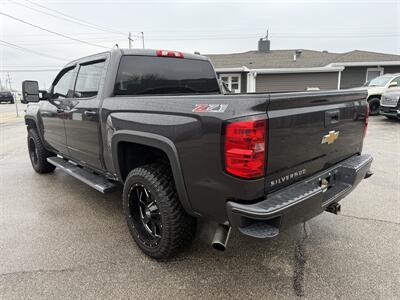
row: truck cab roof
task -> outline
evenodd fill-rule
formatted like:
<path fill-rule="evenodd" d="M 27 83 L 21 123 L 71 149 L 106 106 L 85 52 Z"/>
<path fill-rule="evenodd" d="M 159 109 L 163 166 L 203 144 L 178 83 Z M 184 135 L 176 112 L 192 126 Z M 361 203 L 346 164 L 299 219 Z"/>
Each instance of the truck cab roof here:
<path fill-rule="evenodd" d="M 180 56 L 173 56 L 172 52 L 173 53 L 177 53 L 182 56 L 182 58 L 190 59 L 205 60 L 209 60 L 209 58 L 205 56 L 197 54 L 173 50 L 163 49 L 117 49 L 117 51 L 120 50 L 123 55 L 134 55 L 155 56 L 163 56 L 163 55 L 157 54 L 161 51 L 165 51 L 171 53 L 171 55 L 164 55 L 165 56 L 178 57 Z"/>
<path fill-rule="evenodd" d="M 120 48 L 116 48 L 109 51 L 102 52 L 87 56 L 76 59 L 63 66 L 66 67 L 85 61 L 95 60 L 100 57 L 108 55 L 115 56 L 131 55 L 144 56 L 152 56 L 156 57 L 158 56 L 173 57 L 177 57 L 185 59 L 191 59 L 198 60 L 209 61 L 208 57 L 202 55 L 191 53 L 172 50 L 156 49 L 136 49 Z M 163 52 L 166 55 L 162 55 Z"/>

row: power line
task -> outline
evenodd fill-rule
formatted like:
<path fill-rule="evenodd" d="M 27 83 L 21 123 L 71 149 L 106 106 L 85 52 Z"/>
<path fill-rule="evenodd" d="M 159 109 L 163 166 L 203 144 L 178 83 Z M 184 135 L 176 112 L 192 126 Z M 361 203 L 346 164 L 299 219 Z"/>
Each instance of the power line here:
<path fill-rule="evenodd" d="M 31 26 L 42 30 L 59 36 L 72 40 L 82 43 L 97 47 L 99 47 L 107 49 L 111 49 L 111 48 L 96 44 L 85 41 L 78 39 L 50 30 L 31 23 L 18 18 L 4 13 L 2 12 L 0 12 L 0 14 L 10 18 L 16 20 L 20 22 Z"/>
<path fill-rule="evenodd" d="M 327 35 L 329 34 L 321 35 L 300 35 L 302 34 L 294 35 L 290 35 L 270 34 L 270 39 L 277 38 L 359 38 L 382 37 L 391 37 L 400 36 L 400 32 L 395 32 L 391 33 L 368 34 L 362 35 L 358 34 L 350 35 Z M 248 39 L 258 37 L 261 35 L 247 35 L 245 36 L 211 36 L 207 37 L 205 36 L 201 37 L 175 38 L 148 38 L 155 40 L 181 39 L 190 40 L 200 40 L 205 39 L 203 40 L 214 39 Z"/>
<path fill-rule="evenodd" d="M 148 40 L 157 41 L 165 41 L 174 40 L 178 41 L 187 40 L 244 40 L 257 39 L 262 35 L 252 34 L 249 35 L 242 36 L 234 35 L 223 35 L 215 36 L 217 35 L 207 36 L 204 35 L 200 36 L 169 36 L 165 37 L 157 36 L 153 36 L 147 37 Z M 300 35 L 302 34 L 294 35 L 284 35 L 278 34 L 272 35 L 272 39 L 306 38 L 316 38 L 327 39 L 344 38 L 342 39 L 351 38 L 378 38 L 395 37 L 400 36 L 400 32 L 398 33 L 394 32 L 392 33 L 382 33 L 358 35 Z M 13 40 L 13 42 L 18 42 L 24 45 L 28 46 L 43 45 L 43 43 L 50 44 L 64 45 L 65 44 L 73 43 L 75 41 L 67 41 L 61 42 L 57 40 L 41 39 L 40 40 L 28 41 L 26 42 L 22 40 Z M 119 42 L 125 39 L 116 39 L 110 36 L 111 37 L 86 38 L 93 42 Z M 141 32 L 140 34 L 131 37 L 131 41 L 134 42 L 141 37 Z"/>
<path fill-rule="evenodd" d="M 33 5 L 40 7 L 58 14 L 76 21 L 77 22 L 86 24 L 86 26 L 94 28 L 100 30 L 113 33 L 120 34 L 125 36 L 126 34 L 122 32 L 114 30 L 115 29 L 110 29 L 106 27 L 94 24 L 77 18 L 66 14 L 62 12 L 49 8 L 45 6 L 29 0 L 24 0 L 27 2 Z"/>
<path fill-rule="evenodd" d="M 5 44 L 5 46 L 11 47 L 23 51 L 46 57 L 63 61 L 65 62 L 66 60 L 62 58 L 57 57 L 50 55 L 39 52 L 23 47 L 19 46 L 15 44 L 11 43 L 1 40 L 0 41 L 1 43 Z"/>
<path fill-rule="evenodd" d="M 360 37 L 383 36 L 391 36 L 400 35 L 400 31 L 385 31 L 387 32 L 364 33 L 357 33 L 353 32 L 347 33 L 310 33 L 301 33 L 297 32 L 287 33 L 272 33 L 270 32 L 269 36 L 280 37 L 302 37 L 306 36 L 315 37 L 343 37 L 341 36 L 350 37 Z M 208 34 L 206 33 L 198 35 L 193 34 L 187 35 L 183 34 L 175 35 L 164 35 L 160 36 L 154 35 L 149 35 L 153 38 L 181 38 L 195 38 L 193 39 L 202 38 L 231 38 L 254 37 L 261 37 L 265 35 L 265 33 L 253 32 L 248 34 L 228 34 L 224 33 L 214 34 Z"/>
<path fill-rule="evenodd" d="M 63 39 L 53 38 L 51 39 L 34 39 L 30 40 L 24 39 L 25 40 L 19 39 L 18 40 L 12 39 L 13 40 L 7 39 L 8 41 L 18 43 L 18 44 L 27 46 L 30 45 L 46 45 L 55 44 L 59 45 L 70 44 L 74 44 L 77 42 Z M 90 38 L 84 39 L 91 42 L 106 42 L 111 43 L 116 42 L 120 42 L 125 40 L 125 38 L 121 38 L 115 39 L 111 37 L 107 38 Z"/>
<path fill-rule="evenodd" d="M 338 38 L 342 37 L 347 38 L 390 37 L 400 35 L 400 32 L 392 31 L 386 31 L 384 32 L 365 33 L 349 32 L 305 32 L 301 33 L 297 32 L 274 32 L 270 34 L 273 38 L 291 38 L 293 37 L 298 38 L 306 37 L 314 38 L 312 37 L 321 38 Z M 196 39 L 241 39 L 254 37 L 257 38 L 263 35 L 263 33 L 255 31 L 249 34 L 238 33 L 231 33 L 229 34 L 218 32 L 219 34 L 202 32 L 199 36 L 193 33 L 189 35 L 184 31 L 179 34 L 165 35 L 156 35 L 152 34 L 148 35 L 152 40 Z M 70 33 L 73 35 L 79 35 L 86 40 L 96 42 L 122 40 L 111 35 L 105 35 L 99 32 L 95 33 L 89 32 L 87 33 Z M 34 40 L 38 42 L 49 42 L 47 41 L 58 43 L 55 39 L 50 40 L 45 38 L 40 40 L 36 39 Z M 132 40 L 136 40 L 137 38 L 141 38 L 141 31 L 136 35 L 132 36 Z M 26 35 L 21 35 L 16 34 L 12 37 L 28 36 Z M 19 42 L 22 40 L 11 40 L 14 42 Z M 174 31 L 169 31 L 167 32 L 171 33 Z M 40 35 L 44 37 L 46 35 Z"/>
<path fill-rule="evenodd" d="M 55 18 L 64 20 L 73 23 L 90 28 L 103 31 L 104 32 L 120 34 L 123 34 L 121 33 L 117 33 L 113 31 L 103 29 L 93 25 L 87 24 L 85 22 L 72 20 L 71 17 L 65 17 L 61 15 L 58 15 L 43 11 L 29 6 L 15 1 L 13 0 L 8 0 L 8 1 L 18 5 L 29 9 Z M 42 6 L 33 2 L 25 0 L 28 2 L 34 5 Z"/>
<path fill-rule="evenodd" d="M 57 69 L 26 69 L 22 70 L 12 69 L 8 69 L 4 70 L 2 69 L 1 68 L 0 73 L 7 73 L 30 72 L 43 72 L 56 71 L 60 71 L 61 68 Z"/>
<path fill-rule="evenodd" d="M 143 50 L 145 47 L 144 34 L 143 30 L 142 32 L 138 32 L 135 36 L 136 37 L 132 37 L 132 35 L 130 31 L 128 35 L 128 40 L 129 48 L 132 48 L 132 43 L 136 41 L 137 39 L 141 38 L 142 42 L 142 46 Z"/>
<path fill-rule="evenodd" d="M 48 65 L 25 65 L 27 64 L 21 65 L 9 65 L 1 64 L 0 66 L 4 68 L 62 68 L 62 66 Z"/>
<path fill-rule="evenodd" d="M 247 37 L 243 36 L 245 37 L 230 37 L 223 38 L 225 37 L 211 38 L 213 37 L 208 38 L 204 37 L 205 38 L 147 38 L 148 40 L 155 41 L 197 41 L 206 40 L 204 41 L 211 40 L 253 40 L 256 38 L 254 37 Z M 319 36 L 321 37 L 311 36 L 306 36 L 278 37 L 273 37 L 273 39 L 279 39 L 300 38 L 313 38 L 330 39 L 351 38 L 357 39 L 358 38 L 387 38 L 391 37 L 400 36 L 400 35 L 388 35 L 384 36 L 352 36 L 338 37 L 340 36 L 332 37 L 327 37 Z"/>
<path fill-rule="evenodd" d="M 253 28 L 249 28 L 245 30 L 230 30 L 224 29 L 222 34 L 220 30 L 218 31 L 201 30 L 195 28 L 191 30 L 185 30 L 183 29 L 178 31 L 176 30 L 161 29 L 157 30 L 144 30 L 147 34 L 153 35 L 153 33 L 170 33 L 182 35 L 183 34 L 187 36 L 192 36 L 198 33 L 209 36 L 221 35 L 243 35 L 252 32 L 252 34 L 257 34 L 262 37 L 265 34 L 262 29 Z M 313 34 L 325 36 L 330 35 L 346 35 L 381 34 L 389 34 L 393 28 L 380 28 L 373 28 L 373 30 L 380 29 L 381 32 L 377 32 L 371 33 L 372 29 L 365 31 L 367 28 L 361 28 L 365 32 L 350 31 L 334 31 L 336 32 L 328 31 L 323 32 L 321 31 L 309 31 L 301 32 L 297 31 L 287 32 L 281 32 L 271 31 L 269 32 L 275 35 L 313 35 Z M 104 35 L 104 33 L 100 32 L 81 32 L 77 33 L 65 33 L 78 36 L 82 36 L 86 38 L 87 36 Z M 12 35 L 15 37 L 23 37 L 21 38 L 36 36 L 48 36 L 45 34 L 20 34 L 16 33 Z M 110 33 L 115 35 L 118 33 Z M 126 35 L 120 34 L 126 37 Z"/>
<path fill-rule="evenodd" d="M 295 37 L 302 38 L 308 38 L 306 37 L 313 38 L 359 38 L 380 37 L 390 37 L 399 36 L 400 32 L 389 32 L 385 33 L 379 33 L 357 34 L 332 34 L 334 35 L 328 34 L 316 34 L 318 35 L 308 34 L 304 35 L 300 34 L 271 34 L 272 38 L 297 38 Z"/>
<path fill-rule="evenodd" d="M 103 32 L 91 32 L 79 31 L 81 32 L 65 33 L 67 34 L 71 34 L 79 36 L 85 36 L 83 37 L 90 36 L 94 36 L 98 35 L 102 36 L 106 34 Z M 11 34 L 16 37 L 20 37 L 22 38 L 35 36 L 33 37 L 46 37 L 50 36 L 46 33 L 34 33 L 26 34 L 15 33 Z M 107 33 L 107 36 L 116 35 L 118 35 L 115 33 Z"/>

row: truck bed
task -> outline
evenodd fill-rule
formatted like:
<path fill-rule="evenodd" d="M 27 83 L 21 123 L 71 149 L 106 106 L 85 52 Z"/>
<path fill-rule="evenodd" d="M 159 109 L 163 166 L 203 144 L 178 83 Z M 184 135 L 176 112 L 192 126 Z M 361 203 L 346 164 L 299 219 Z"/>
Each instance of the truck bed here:
<path fill-rule="evenodd" d="M 126 130 L 149 133 L 167 138 L 175 146 L 182 171 L 182 177 L 192 210 L 198 215 L 209 215 L 222 221 L 226 219 L 225 201 L 215 201 L 211 194 L 217 199 L 233 200 L 241 202 L 253 202 L 265 198 L 267 194 L 327 168 L 336 163 L 361 152 L 367 108 L 366 95 L 364 91 L 321 91 L 316 92 L 236 94 L 220 95 L 170 95 L 108 97 L 104 100 L 101 112 L 103 123 L 112 124 L 112 131 Z M 264 116 L 268 123 L 268 130 L 266 142 L 266 177 L 248 180 L 233 176 L 224 171 L 223 148 L 224 126 L 228 120 L 246 118 L 256 115 Z M 111 151 L 105 148 L 103 154 L 107 168 L 112 171 L 114 167 Z M 339 137 L 332 144 L 322 143 L 323 137 L 332 131 L 339 132 Z M 210 107 L 210 105 L 219 109 L 219 105 L 224 105 L 225 111 L 202 111 L 196 110 L 199 106 Z M 103 133 L 103 145 L 109 144 L 105 129 Z M 211 205 L 214 209 L 210 211 Z"/>

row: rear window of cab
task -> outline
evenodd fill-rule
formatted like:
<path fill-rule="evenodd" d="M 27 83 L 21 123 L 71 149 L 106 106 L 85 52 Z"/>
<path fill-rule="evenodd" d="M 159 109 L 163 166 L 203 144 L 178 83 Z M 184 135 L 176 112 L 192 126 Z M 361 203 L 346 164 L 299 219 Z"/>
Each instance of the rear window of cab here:
<path fill-rule="evenodd" d="M 114 88 L 114 95 L 136 95 L 159 94 L 213 94 L 220 93 L 218 82 L 212 65 L 207 60 L 200 60 L 170 57 L 144 56 L 125 55 L 121 59 Z"/>

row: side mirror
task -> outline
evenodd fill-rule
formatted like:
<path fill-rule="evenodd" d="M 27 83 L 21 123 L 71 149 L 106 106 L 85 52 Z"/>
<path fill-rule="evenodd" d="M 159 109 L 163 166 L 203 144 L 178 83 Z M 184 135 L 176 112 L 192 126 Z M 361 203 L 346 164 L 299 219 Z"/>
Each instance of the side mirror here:
<path fill-rule="evenodd" d="M 389 88 L 397 87 L 398 85 L 396 81 L 392 81 L 389 85 Z"/>
<path fill-rule="evenodd" d="M 23 98 L 21 102 L 27 104 L 25 103 L 32 102 L 38 102 L 40 101 L 39 96 L 39 89 L 38 82 L 36 81 L 23 81 L 22 84 L 22 98 Z"/>

